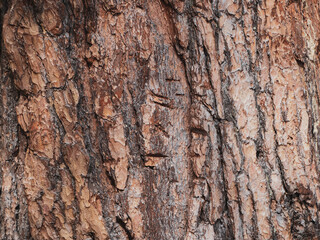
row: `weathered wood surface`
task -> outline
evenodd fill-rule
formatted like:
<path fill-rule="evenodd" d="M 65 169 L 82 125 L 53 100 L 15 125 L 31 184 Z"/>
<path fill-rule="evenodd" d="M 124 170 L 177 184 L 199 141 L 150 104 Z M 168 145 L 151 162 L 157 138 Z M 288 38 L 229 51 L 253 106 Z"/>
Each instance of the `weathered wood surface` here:
<path fill-rule="evenodd" d="M 318 0 L 106 0 L 2 0 L 1 4 L 0 167 L 1 198 L 0 203 L 0 239 L 7 239 L 274 239 L 320 239 L 319 206 L 320 202 L 319 157 L 320 4 Z"/>

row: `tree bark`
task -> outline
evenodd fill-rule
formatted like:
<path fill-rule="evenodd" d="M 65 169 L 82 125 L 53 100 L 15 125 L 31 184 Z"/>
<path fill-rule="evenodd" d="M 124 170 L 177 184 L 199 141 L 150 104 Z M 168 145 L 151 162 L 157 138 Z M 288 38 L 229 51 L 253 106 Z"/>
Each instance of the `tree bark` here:
<path fill-rule="evenodd" d="M 320 4 L 318 0 L 99 0 L 1 0 L 0 120 L 0 239 L 207 239 L 320 239 L 319 213 L 320 201 L 319 89 L 320 71 Z"/>

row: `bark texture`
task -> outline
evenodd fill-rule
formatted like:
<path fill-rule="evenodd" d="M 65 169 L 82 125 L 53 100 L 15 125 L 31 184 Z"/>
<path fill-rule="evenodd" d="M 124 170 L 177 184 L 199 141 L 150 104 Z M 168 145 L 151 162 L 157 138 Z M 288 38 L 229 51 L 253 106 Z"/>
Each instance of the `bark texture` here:
<path fill-rule="evenodd" d="M 59 0 L 1 0 L 0 121 L 0 239 L 7 239 L 200 239 L 319 239 L 320 178 L 319 91 L 320 73 L 320 4 L 317 0 Z"/>

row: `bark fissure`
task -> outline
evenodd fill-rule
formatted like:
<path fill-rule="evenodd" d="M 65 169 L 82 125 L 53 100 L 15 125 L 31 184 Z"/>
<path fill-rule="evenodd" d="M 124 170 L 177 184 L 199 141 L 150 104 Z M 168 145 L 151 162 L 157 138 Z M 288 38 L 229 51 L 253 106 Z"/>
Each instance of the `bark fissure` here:
<path fill-rule="evenodd" d="M 320 36 L 319 3 L 315 1 L 254 1 L 142 0 L 124 1 L 94 0 L 76 1 L 13 0 L 1 2 L 0 25 L 0 116 L 0 198 L 1 204 L 0 239 L 303 239 L 316 239 L 319 235 L 319 136 L 319 42 Z"/>

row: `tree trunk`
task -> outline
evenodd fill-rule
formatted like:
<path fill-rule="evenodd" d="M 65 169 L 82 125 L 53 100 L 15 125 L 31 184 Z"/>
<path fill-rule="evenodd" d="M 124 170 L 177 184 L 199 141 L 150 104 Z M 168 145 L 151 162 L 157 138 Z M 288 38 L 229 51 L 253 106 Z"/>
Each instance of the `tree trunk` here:
<path fill-rule="evenodd" d="M 319 90 L 320 70 L 320 4 L 318 0 L 121 0 L 1 0 L 1 6 L 0 155 L 1 170 L 0 175 L 0 239 L 155 239 L 320 239 L 319 213 L 320 203 L 320 134 Z"/>

